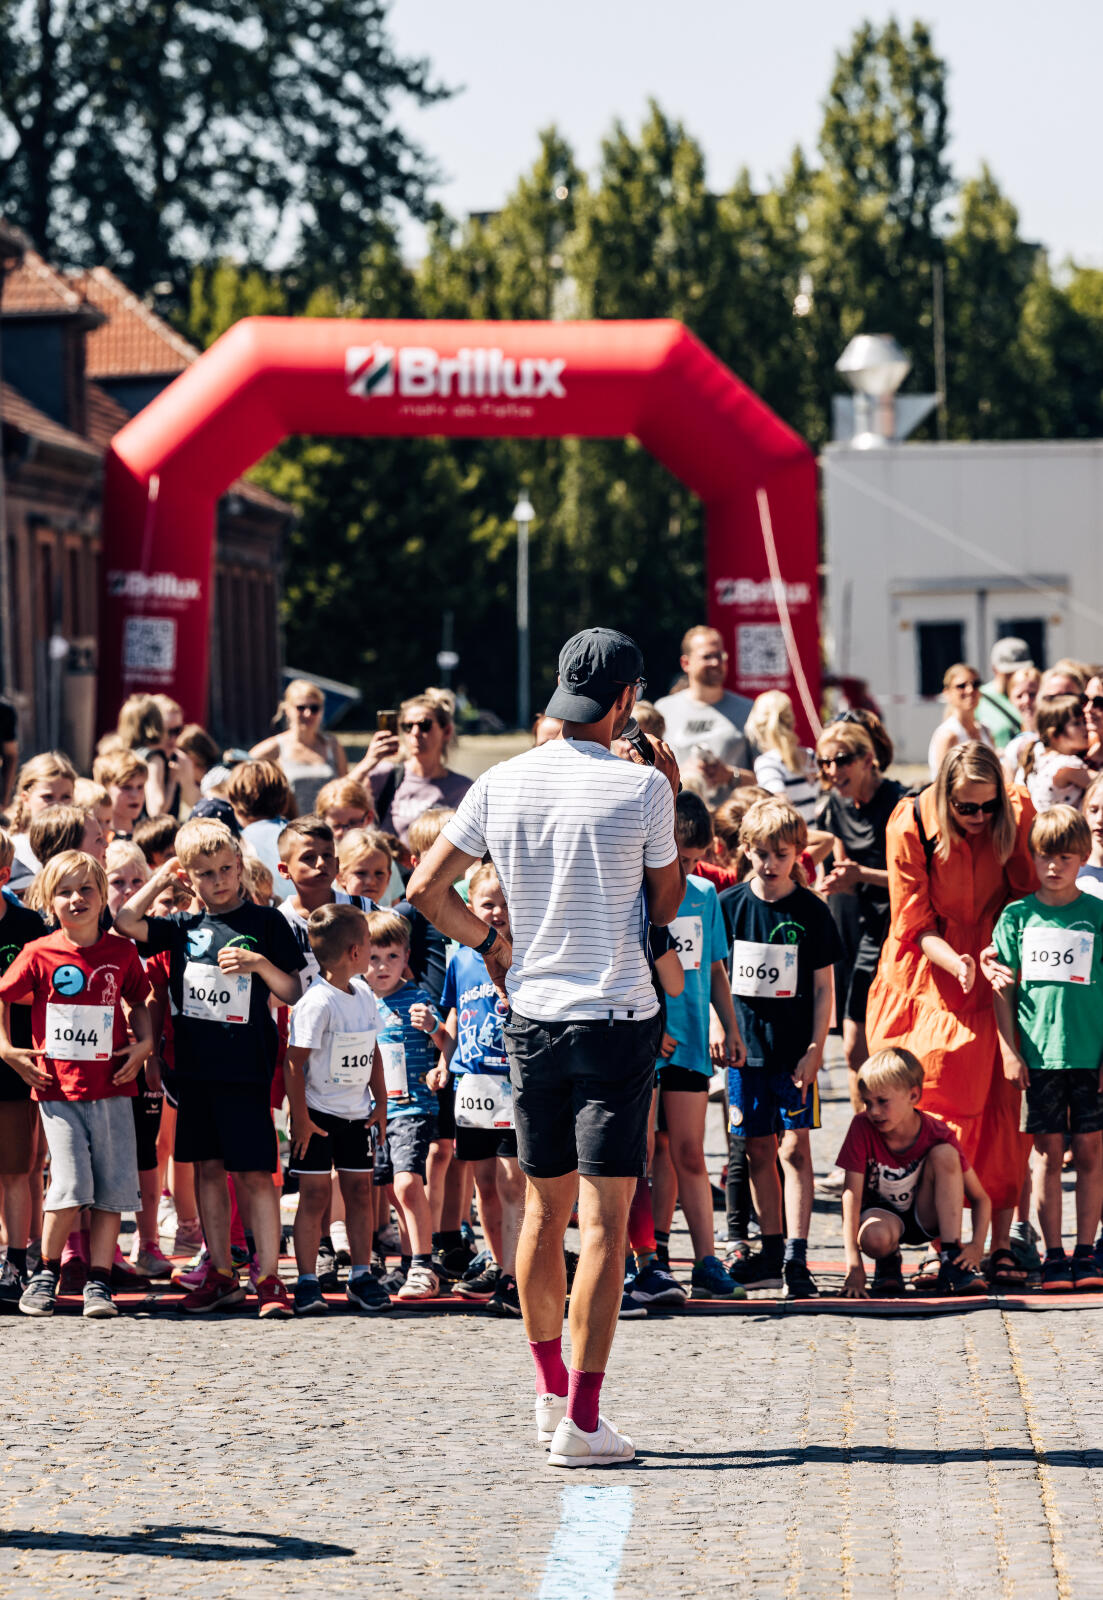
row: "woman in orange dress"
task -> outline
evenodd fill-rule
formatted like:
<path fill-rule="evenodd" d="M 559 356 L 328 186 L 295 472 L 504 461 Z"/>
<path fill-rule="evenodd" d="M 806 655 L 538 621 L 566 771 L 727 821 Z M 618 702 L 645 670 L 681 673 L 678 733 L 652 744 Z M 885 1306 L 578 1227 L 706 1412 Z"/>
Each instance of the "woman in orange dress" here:
<path fill-rule="evenodd" d="M 1020 1090 L 1005 1079 L 990 986 L 979 963 L 1004 905 L 1033 891 L 1038 884 L 1027 840 L 1036 809 L 1024 789 L 1006 787 L 997 756 L 978 742 L 954 746 L 945 756 L 935 782 L 916 799 L 901 799 L 887 825 L 887 861 L 891 914 L 890 929 L 869 996 L 866 1025 L 869 1050 L 903 1045 L 920 1057 L 925 1073 L 921 1107 L 951 1125 L 993 1205 L 990 1279 L 1004 1286 L 1021 1285 L 1025 1276 L 1008 1250 L 1011 1221 L 1029 1159 L 1030 1139 L 1019 1133 Z"/>

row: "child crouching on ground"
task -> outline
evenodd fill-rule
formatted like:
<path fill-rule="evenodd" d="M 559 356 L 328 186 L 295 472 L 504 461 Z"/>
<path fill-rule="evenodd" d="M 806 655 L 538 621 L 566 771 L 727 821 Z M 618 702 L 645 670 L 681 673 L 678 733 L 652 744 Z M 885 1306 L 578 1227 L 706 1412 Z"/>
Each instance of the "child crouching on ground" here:
<path fill-rule="evenodd" d="M 872 1055 L 858 1072 L 858 1086 L 865 1109 L 854 1117 L 836 1161 L 847 1176 L 841 1199 L 847 1269 L 843 1295 L 850 1298 L 868 1298 L 863 1253 L 875 1259 L 872 1297 L 897 1297 L 905 1293 L 900 1245 L 941 1241 L 936 1296 L 972 1295 L 986 1292 L 985 1282 L 977 1272 L 991 1217 L 991 1204 L 952 1131 L 935 1117 L 918 1109 L 924 1074 L 919 1060 L 907 1049 L 884 1049 Z M 965 1197 L 971 1202 L 973 1230 L 969 1244 L 959 1244 Z"/>

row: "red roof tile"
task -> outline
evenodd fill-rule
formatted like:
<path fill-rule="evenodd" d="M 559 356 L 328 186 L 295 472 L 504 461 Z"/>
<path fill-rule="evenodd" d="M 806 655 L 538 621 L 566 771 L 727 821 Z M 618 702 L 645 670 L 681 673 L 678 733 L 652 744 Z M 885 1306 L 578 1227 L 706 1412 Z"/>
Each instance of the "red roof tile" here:
<path fill-rule="evenodd" d="M 106 268 L 98 267 L 71 280 L 108 321 L 89 333 L 86 343 L 86 369 L 89 376 L 95 378 L 117 378 L 144 375 L 178 374 L 198 358 L 199 352 L 153 312 Z"/>
<path fill-rule="evenodd" d="M 34 250 L 28 250 L 21 263 L 4 278 L 0 308 L 5 316 L 15 315 L 72 314 L 89 311 L 85 299 L 62 274 L 50 266 Z"/>
<path fill-rule="evenodd" d="M 21 432 L 44 443 L 57 445 L 91 457 L 100 456 L 101 450 L 97 445 L 58 424 L 35 407 L 7 382 L 0 382 L 0 422 L 14 426 Z"/>

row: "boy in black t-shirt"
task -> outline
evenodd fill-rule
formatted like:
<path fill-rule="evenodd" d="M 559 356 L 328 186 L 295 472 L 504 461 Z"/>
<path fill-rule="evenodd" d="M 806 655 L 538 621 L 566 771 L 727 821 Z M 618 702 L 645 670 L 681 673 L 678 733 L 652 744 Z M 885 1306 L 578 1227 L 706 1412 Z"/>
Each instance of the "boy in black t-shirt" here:
<path fill-rule="evenodd" d="M 826 905 L 800 883 L 798 862 L 807 840 L 806 823 L 788 802 L 772 797 L 752 805 L 743 820 L 739 842 L 752 866 L 749 878 L 720 896 L 732 946 L 732 984 L 736 1015 L 747 1052 L 745 1064 L 728 1072 L 731 1130 L 746 1135 L 751 1185 L 763 1237 L 759 1253 L 728 1265 L 732 1277 L 749 1289 L 785 1289 L 787 1297 L 804 1298 L 819 1292 L 807 1266 L 806 1251 L 813 1193 L 809 1130 L 819 1126 L 816 1082 L 831 1017 L 834 965 L 840 954 L 840 939 Z M 776 1169 L 779 1157 L 783 1168 L 789 1237 L 782 1238 L 782 1195 Z"/>
<path fill-rule="evenodd" d="M 7 1246 L 6 1260 L 0 1267 L 0 1309 L 15 1309 L 26 1284 L 26 1260 L 31 1211 L 30 1175 L 34 1154 L 34 1135 L 39 1121 L 37 1107 L 31 1099 L 31 1085 L 4 1061 L 0 1059 L 0 1189 L 3 1199 L 3 1217 Z M 24 945 L 43 936 L 48 928 L 38 913 L 0 895 L 0 973 L 7 970 Z M 30 1006 L 11 1006 L 10 1035 L 16 1049 L 30 1049 L 32 1044 Z M 10 877 L 15 848 L 9 835 L 0 828 L 0 891 Z"/>
<path fill-rule="evenodd" d="M 269 1101 L 279 1039 L 269 1005 L 270 994 L 290 1005 L 299 997 L 303 958 L 290 927 L 274 908 L 257 906 L 242 898 L 242 856 L 239 844 L 223 824 L 205 818 L 185 823 L 176 839 L 177 856 L 164 864 L 116 916 L 117 931 L 136 940 L 146 955 L 169 951 L 169 991 L 173 1010 L 178 1106 L 175 1157 L 196 1164 L 197 1195 L 210 1261 L 206 1280 L 183 1300 L 180 1309 L 195 1314 L 240 1304 L 246 1294 L 231 1263 L 228 1170 L 232 1175 L 256 1244 L 260 1316 L 292 1316 L 292 1304 L 277 1275 L 280 1229 L 278 1195 L 272 1181 L 278 1154 Z M 161 918 L 147 917 L 147 910 L 182 865 L 204 910 Z"/>

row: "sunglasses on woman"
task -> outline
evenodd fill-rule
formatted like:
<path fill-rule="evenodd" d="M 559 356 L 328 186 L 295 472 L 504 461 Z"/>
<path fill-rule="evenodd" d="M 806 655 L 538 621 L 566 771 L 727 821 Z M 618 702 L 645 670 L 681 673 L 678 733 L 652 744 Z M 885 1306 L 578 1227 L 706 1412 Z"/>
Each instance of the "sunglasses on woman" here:
<path fill-rule="evenodd" d="M 826 771 L 829 767 L 844 768 L 850 765 L 857 758 L 857 752 L 844 752 L 836 756 L 824 758 L 817 758 L 816 763 L 820 771 Z"/>
<path fill-rule="evenodd" d="M 323 708 L 321 703 L 309 702 L 311 703 L 292 703 L 292 708 L 302 715 L 315 715 L 320 714 Z"/>
<path fill-rule="evenodd" d="M 1086 698 L 1084 703 L 1085 709 L 1088 707 L 1097 712 L 1103 712 L 1103 696 L 1096 695 Z"/>
<path fill-rule="evenodd" d="M 967 691 L 975 691 L 980 689 L 981 683 L 979 679 L 975 679 L 964 680 L 951 684 L 952 690 L 960 692 Z"/>
<path fill-rule="evenodd" d="M 435 725 L 434 720 L 430 718 L 416 720 L 401 722 L 400 727 L 404 733 L 412 733 L 415 729 L 427 735 Z"/>
<path fill-rule="evenodd" d="M 950 802 L 956 812 L 963 817 L 974 817 L 980 814 L 990 817 L 998 813 L 1002 806 L 998 798 L 979 803 L 958 800 L 951 797 Z"/>

